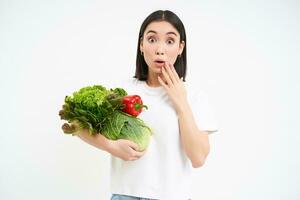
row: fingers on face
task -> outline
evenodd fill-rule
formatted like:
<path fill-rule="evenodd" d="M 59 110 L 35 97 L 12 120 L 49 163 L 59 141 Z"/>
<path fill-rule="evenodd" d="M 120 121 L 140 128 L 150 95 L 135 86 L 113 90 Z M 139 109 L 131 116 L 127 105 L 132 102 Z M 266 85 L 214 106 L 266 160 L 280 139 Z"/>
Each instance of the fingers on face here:
<path fill-rule="evenodd" d="M 180 79 L 175 69 L 174 65 L 171 65 L 171 70 L 173 73 L 176 80 L 179 81 Z"/>
<path fill-rule="evenodd" d="M 163 67 L 162 69 L 162 73 L 167 82 L 168 85 L 172 84 L 174 82 L 170 79 L 172 79 L 170 72 L 166 70 L 170 70 L 165 68 L 169 68 L 167 67 Z"/>
<path fill-rule="evenodd" d="M 171 63 L 166 63 L 164 67 L 162 68 L 165 69 L 161 71 L 163 72 L 163 74 L 167 81 L 169 80 L 167 78 L 169 77 L 170 82 L 174 84 L 179 82 L 180 80 L 180 79 L 174 67 Z M 164 73 L 163 71 L 164 71 L 166 72 Z"/>
<path fill-rule="evenodd" d="M 169 63 L 165 63 L 164 67 L 165 71 L 166 72 L 169 79 L 171 83 L 174 83 L 175 79 L 174 81 L 174 76 L 172 71 L 171 68 L 171 64 Z"/>

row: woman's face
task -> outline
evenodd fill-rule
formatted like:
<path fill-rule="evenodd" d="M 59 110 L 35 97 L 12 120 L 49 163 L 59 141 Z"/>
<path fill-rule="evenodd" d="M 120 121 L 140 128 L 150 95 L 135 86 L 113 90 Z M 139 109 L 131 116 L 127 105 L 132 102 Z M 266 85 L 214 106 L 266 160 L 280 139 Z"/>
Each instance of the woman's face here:
<path fill-rule="evenodd" d="M 142 40 L 140 44 L 140 49 L 143 53 L 144 59 L 148 66 L 149 71 L 153 72 L 158 74 L 161 73 L 161 69 L 164 64 L 164 62 L 168 62 L 174 65 L 178 55 L 182 53 L 184 46 L 184 42 L 180 42 L 180 36 L 178 31 L 168 22 L 164 21 L 158 22 L 153 22 L 148 25 L 143 35 Z"/>

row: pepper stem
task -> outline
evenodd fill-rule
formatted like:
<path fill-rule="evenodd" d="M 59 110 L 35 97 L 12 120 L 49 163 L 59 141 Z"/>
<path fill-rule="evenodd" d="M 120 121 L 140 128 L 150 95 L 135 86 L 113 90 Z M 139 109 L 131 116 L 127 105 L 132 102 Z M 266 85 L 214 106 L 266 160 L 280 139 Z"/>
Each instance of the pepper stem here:
<path fill-rule="evenodd" d="M 134 104 L 135 110 L 138 110 L 144 107 L 147 109 L 149 108 L 145 105 L 142 105 L 138 103 L 136 103 Z"/>

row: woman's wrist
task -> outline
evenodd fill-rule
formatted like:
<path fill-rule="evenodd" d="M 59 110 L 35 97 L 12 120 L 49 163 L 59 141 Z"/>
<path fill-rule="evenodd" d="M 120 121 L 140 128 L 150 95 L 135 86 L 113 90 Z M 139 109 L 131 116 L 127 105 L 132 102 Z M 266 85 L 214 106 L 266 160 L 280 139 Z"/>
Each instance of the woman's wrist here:
<path fill-rule="evenodd" d="M 179 116 L 184 115 L 191 112 L 191 108 L 188 103 L 185 103 L 183 104 L 179 107 L 178 107 L 176 111 L 177 111 L 177 115 Z"/>
<path fill-rule="evenodd" d="M 116 141 L 105 138 L 103 144 L 103 150 L 108 151 L 106 152 L 111 153 L 112 150 L 114 146 L 114 142 Z"/>
<path fill-rule="evenodd" d="M 107 139 L 104 135 L 100 134 L 98 134 L 96 135 L 97 139 L 98 147 L 103 150 L 109 152 L 111 148 L 112 144 L 112 140 Z"/>

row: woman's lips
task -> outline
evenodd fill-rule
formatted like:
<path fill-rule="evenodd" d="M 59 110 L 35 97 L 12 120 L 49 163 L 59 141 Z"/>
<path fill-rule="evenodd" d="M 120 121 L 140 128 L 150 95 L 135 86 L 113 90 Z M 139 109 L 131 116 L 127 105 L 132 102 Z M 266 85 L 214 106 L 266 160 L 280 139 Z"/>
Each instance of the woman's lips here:
<path fill-rule="evenodd" d="M 156 66 L 162 67 L 165 63 L 165 61 L 155 61 L 154 64 L 155 62 Z"/>

